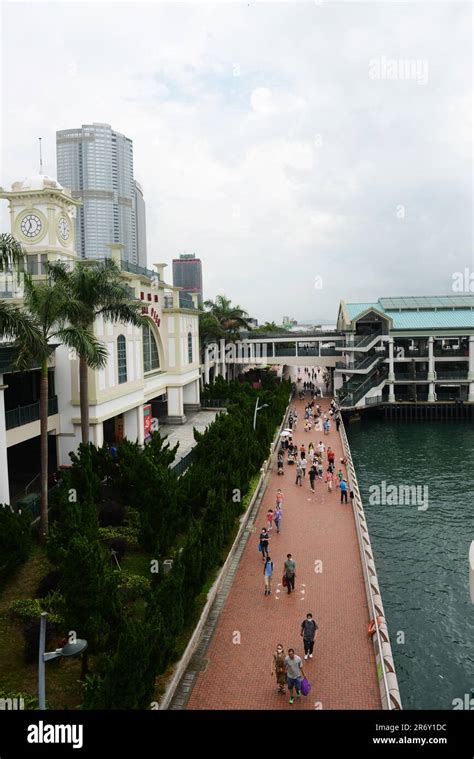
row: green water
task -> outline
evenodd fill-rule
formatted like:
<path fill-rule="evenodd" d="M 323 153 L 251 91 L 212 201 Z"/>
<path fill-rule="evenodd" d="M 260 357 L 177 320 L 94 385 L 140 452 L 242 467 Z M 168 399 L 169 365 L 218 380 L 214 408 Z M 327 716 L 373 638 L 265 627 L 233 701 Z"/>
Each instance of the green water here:
<path fill-rule="evenodd" d="M 395 661 L 403 707 L 407 709 L 453 709 L 453 700 L 474 691 L 474 608 L 469 597 L 468 551 L 474 536 L 474 424 L 467 422 L 388 422 L 381 419 L 370 419 L 346 426 L 367 519 Z M 388 485 L 428 485 L 428 507 L 424 511 L 422 499 L 411 505 L 395 505 L 369 504 L 369 498 L 374 495 L 373 485 L 380 485 L 384 479 Z"/>

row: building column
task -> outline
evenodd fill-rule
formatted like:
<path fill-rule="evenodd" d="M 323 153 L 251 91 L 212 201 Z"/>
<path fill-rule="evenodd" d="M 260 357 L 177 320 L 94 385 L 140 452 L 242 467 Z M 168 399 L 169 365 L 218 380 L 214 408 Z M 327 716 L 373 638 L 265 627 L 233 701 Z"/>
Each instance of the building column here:
<path fill-rule="evenodd" d="M 132 442 L 136 442 L 143 447 L 144 443 L 144 422 L 143 405 L 140 405 L 124 413 L 124 436 Z"/>
<path fill-rule="evenodd" d="M 210 371 L 209 350 L 209 346 L 206 346 L 205 350 L 204 351 L 204 384 L 209 385 L 210 381 Z"/>
<path fill-rule="evenodd" d="M 103 424 L 104 423 L 100 422 L 91 426 L 92 431 L 92 435 L 94 442 L 95 448 L 100 448 L 103 446 L 104 442 Z"/>
<path fill-rule="evenodd" d="M 435 402 L 436 398 L 435 389 L 435 385 L 433 381 L 436 377 L 435 369 L 434 356 L 434 337 L 430 336 L 428 339 L 428 360 L 429 365 L 428 370 L 429 389 L 428 396 L 428 402 Z"/>
<path fill-rule="evenodd" d="M 389 353 L 389 370 L 388 374 L 389 394 L 388 400 L 391 404 L 395 402 L 394 383 L 395 378 L 394 369 L 394 338 L 390 336 L 388 341 Z"/>
<path fill-rule="evenodd" d="M 184 413 L 199 411 L 201 407 L 200 402 L 200 391 L 199 380 L 194 380 L 183 387 L 183 403 Z"/>
<path fill-rule="evenodd" d="M 6 425 L 4 399 L 4 391 L 7 386 L 3 385 L 3 376 L 0 374 L 0 505 L 10 503 L 9 483 L 8 464 L 8 451 L 6 441 Z"/>
<path fill-rule="evenodd" d="M 474 403 L 474 335 L 469 336 L 469 358 L 468 375 L 469 385 L 468 402 Z"/>
<path fill-rule="evenodd" d="M 184 413 L 184 406 L 183 387 L 167 387 L 167 405 L 168 415 L 166 421 L 169 424 L 182 424 L 186 421 L 186 417 Z"/>
<path fill-rule="evenodd" d="M 226 344 L 225 337 L 220 340 L 219 356 L 221 369 L 220 373 L 225 380 L 227 376 L 226 358 L 226 354 L 225 350 Z"/>
<path fill-rule="evenodd" d="M 436 379 L 435 371 L 434 354 L 434 337 L 430 336 L 428 339 L 428 357 L 429 361 L 428 376 L 428 380 L 432 382 Z"/>

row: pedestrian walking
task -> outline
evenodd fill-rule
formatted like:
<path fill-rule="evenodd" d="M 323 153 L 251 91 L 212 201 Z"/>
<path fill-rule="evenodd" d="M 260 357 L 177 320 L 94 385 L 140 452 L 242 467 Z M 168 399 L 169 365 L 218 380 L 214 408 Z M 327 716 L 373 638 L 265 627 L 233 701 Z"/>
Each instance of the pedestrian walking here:
<path fill-rule="evenodd" d="M 298 485 L 299 483 L 300 487 L 302 487 L 303 469 L 301 465 L 301 460 L 297 462 L 296 477 L 295 484 Z"/>
<path fill-rule="evenodd" d="M 348 487 L 347 483 L 345 479 L 342 479 L 339 484 L 341 497 L 340 503 L 348 503 L 347 497 L 348 495 Z"/>
<path fill-rule="evenodd" d="M 267 514 L 267 528 L 270 532 L 273 528 L 273 524 L 274 514 L 273 509 L 268 509 Z"/>
<path fill-rule="evenodd" d="M 281 508 L 278 504 L 275 511 L 274 520 L 277 533 L 281 532 L 280 531 L 280 525 L 282 517 L 282 510 Z"/>
<path fill-rule="evenodd" d="M 275 674 L 278 687 L 278 693 L 285 693 L 286 691 L 285 686 L 287 681 L 285 660 L 286 656 L 283 645 L 280 642 L 277 646 L 273 656 L 271 672 L 272 677 Z"/>
<path fill-rule="evenodd" d="M 288 595 L 293 590 L 294 592 L 295 586 L 295 579 L 296 563 L 292 558 L 292 554 L 287 554 L 287 558 L 284 564 L 284 574 L 286 578 L 287 588 Z"/>
<path fill-rule="evenodd" d="M 268 557 L 268 545 L 270 537 L 266 528 L 264 526 L 260 534 L 259 540 L 261 548 L 262 555 L 262 559 L 264 562 L 266 557 Z"/>
<path fill-rule="evenodd" d="M 277 464 L 277 474 L 280 475 L 284 475 L 284 457 L 281 451 L 278 455 Z"/>
<path fill-rule="evenodd" d="M 332 492 L 333 480 L 333 474 L 330 468 L 328 466 L 328 469 L 326 473 L 326 480 L 328 492 Z"/>
<path fill-rule="evenodd" d="M 306 618 L 301 625 L 301 636 L 303 637 L 304 655 L 305 660 L 313 658 L 313 649 L 318 626 L 312 616 L 312 613 L 308 612 Z"/>
<path fill-rule="evenodd" d="M 335 417 L 336 427 L 336 431 L 338 432 L 340 427 L 341 421 L 341 419 L 339 415 Z"/>
<path fill-rule="evenodd" d="M 265 589 L 265 596 L 271 595 L 273 568 L 273 563 L 268 553 L 265 562 L 263 571 L 264 575 Z"/>
<path fill-rule="evenodd" d="M 288 649 L 288 655 L 285 659 L 287 682 L 290 695 L 289 703 L 294 704 L 293 688 L 295 688 L 297 697 L 301 697 L 301 685 L 302 679 L 306 676 L 304 672 L 301 657 L 297 656 L 293 648 Z"/>
<path fill-rule="evenodd" d="M 306 458 L 304 457 L 303 456 L 300 460 L 300 464 L 302 471 L 303 475 L 303 479 L 305 477 L 307 462 Z"/>
<path fill-rule="evenodd" d="M 281 508 L 282 508 L 284 499 L 284 496 L 282 490 L 278 487 L 276 494 L 276 508 L 280 507 Z"/>
<path fill-rule="evenodd" d="M 314 493 L 315 491 L 314 487 L 316 478 L 317 476 L 317 471 L 315 466 L 314 465 L 310 468 L 309 473 L 309 478 L 311 491 Z"/>
<path fill-rule="evenodd" d="M 334 467 L 335 459 L 335 452 L 331 449 L 330 445 L 327 450 L 327 453 L 328 463 L 333 465 Z"/>

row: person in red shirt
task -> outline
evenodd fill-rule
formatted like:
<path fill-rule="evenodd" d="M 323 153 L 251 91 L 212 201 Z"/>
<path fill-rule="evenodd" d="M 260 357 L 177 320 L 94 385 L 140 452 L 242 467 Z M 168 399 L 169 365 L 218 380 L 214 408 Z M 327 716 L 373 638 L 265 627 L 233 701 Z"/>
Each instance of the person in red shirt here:
<path fill-rule="evenodd" d="M 327 453 L 328 463 L 330 463 L 334 464 L 335 458 L 335 454 L 333 450 L 329 447 L 328 446 Z"/>

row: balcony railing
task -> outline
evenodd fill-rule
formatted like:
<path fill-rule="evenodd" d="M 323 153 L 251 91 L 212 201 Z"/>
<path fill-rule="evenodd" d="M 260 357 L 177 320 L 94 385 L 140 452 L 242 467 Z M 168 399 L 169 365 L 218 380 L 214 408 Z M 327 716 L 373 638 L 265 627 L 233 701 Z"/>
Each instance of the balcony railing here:
<path fill-rule="evenodd" d="M 426 371 L 424 372 L 415 372 L 414 374 L 408 373 L 395 373 L 395 381 L 400 382 L 408 382 L 421 381 L 428 382 L 428 372 Z"/>
<path fill-rule="evenodd" d="M 40 420 L 40 402 L 38 401 L 32 404 L 18 407 L 5 412 L 6 430 L 14 428 L 36 421 Z M 57 396 L 48 399 L 48 416 L 53 415 L 58 413 L 58 400 Z"/>
<path fill-rule="evenodd" d="M 454 379 L 467 381 L 468 377 L 467 367 L 466 369 L 454 370 L 448 370 L 436 371 L 436 376 L 437 380 L 456 380 Z"/>
<path fill-rule="evenodd" d="M 365 405 L 370 406 L 379 404 L 383 402 L 383 396 L 381 395 L 376 395 L 378 396 L 367 397 L 365 400 Z"/>
<path fill-rule="evenodd" d="M 121 260 L 121 269 L 130 273 L 134 273 L 143 276 L 145 276 L 155 281 L 159 281 L 159 274 L 155 271 L 124 260 Z"/>
<path fill-rule="evenodd" d="M 435 347 L 433 351 L 434 356 L 437 357 L 450 358 L 454 356 L 463 357 L 467 357 L 469 354 L 469 348 L 447 348 L 449 347 L 441 348 L 437 348 Z"/>

